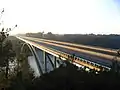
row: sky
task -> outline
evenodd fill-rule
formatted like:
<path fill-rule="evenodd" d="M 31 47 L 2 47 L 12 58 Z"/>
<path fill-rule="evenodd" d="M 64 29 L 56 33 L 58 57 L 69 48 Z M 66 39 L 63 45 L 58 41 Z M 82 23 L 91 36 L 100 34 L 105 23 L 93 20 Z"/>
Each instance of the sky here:
<path fill-rule="evenodd" d="M 58 34 L 67 34 L 65 33 L 74 34 L 87 34 L 91 33 L 98 34 L 120 34 L 120 0 L 0 0 L 0 10 L 1 12 L 4 7 L 4 12 L 0 21 L 1 22 L 3 21 L 2 26 L 1 24 L 0 28 L 4 27 L 7 28 L 7 27 L 12 28 L 17 24 L 19 26 L 12 31 L 11 30 L 11 34 L 25 33 L 30 32 L 40 32 L 44 31 L 45 33 L 50 32 Z"/>

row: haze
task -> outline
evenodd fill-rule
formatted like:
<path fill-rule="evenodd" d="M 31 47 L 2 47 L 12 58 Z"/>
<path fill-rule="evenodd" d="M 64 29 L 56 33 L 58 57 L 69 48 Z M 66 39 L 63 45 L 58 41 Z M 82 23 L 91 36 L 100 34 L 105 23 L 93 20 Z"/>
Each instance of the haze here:
<path fill-rule="evenodd" d="M 59 34 L 70 33 L 77 34 L 75 33 L 84 34 L 88 33 L 101 34 L 120 34 L 120 6 L 119 8 L 120 3 L 119 0 L 2 0 L 4 1 L 0 1 L 0 9 L 1 11 L 3 7 L 5 10 L 5 11 L 1 20 L 2 21 L 3 20 L 4 21 L 3 25 L 0 26 L 0 28 L 5 27 L 13 27 L 16 23 L 18 26 L 15 30 L 11 31 L 11 34 L 23 33 L 30 32 L 40 32 L 44 31 L 45 33 L 50 32 Z"/>

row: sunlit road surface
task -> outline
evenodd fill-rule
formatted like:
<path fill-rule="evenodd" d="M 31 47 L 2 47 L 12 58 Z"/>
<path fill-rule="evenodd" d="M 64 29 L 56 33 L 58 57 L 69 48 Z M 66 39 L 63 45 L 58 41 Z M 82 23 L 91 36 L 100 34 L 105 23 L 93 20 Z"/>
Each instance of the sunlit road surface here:
<path fill-rule="evenodd" d="M 99 53 L 99 51 L 112 53 L 115 54 L 117 54 L 117 50 L 115 49 L 109 49 L 97 47 L 90 46 L 86 45 L 76 44 L 72 43 L 64 42 L 59 41 L 51 40 L 44 39 L 34 38 L 35 40 L 39 40 L 43 41 L 52 42 L 53 43 L 65 45 L 72 46 L 85 49 L 92 50 L 97 50 Z M 33 39 L 32 37 L 25 37 L 27 38 L 31 39 L 29 38 Z"/>
<path fill-rule="evenodd" d="M 114 56 L 110 55 L 97 52 L 90 51 L 82 49 L 77 48 L 70 46 L 63 45 L 54 43 L 55 41 L 51 40 L 53 41 L 50 40 L 47 40 L 35 38 L 29 37 L 24 37 L 24 38 L 35 41 L 45 43 L 46 44 L 55 46 L 65 48 L 63 49 L 67 49 L 80 52 L 81 53 L 82 52 L 83 53 L 90 54 L 90 55 L 99 57 L 104 58 L 111 60 L 112 60 Z M 105 51 L 116 53 L 116 51 L 112 51 L 107 49 L 104 50 Z M 66 42 L 62 42 L 56 41 L 56 42 L 61 43 L 62 43 L 66 44 Z M 119 56 L 117 59 L 118 60 L 120 60 Z M 101 50 L 103 50 L 103 49 L 98 48 Z M 93 48 L 95 49 L 94 46 Z M 68 44 L 69 44 L 68 42 L 67 45 Z M 76 43 L 75 45 L 77 45 Z M 86 45 L 85 47 L 87 47 Z M 51 41 L 51 42 L 50 43 L 50 41 Z M 74 45 L 74 44 L 73 43 L 73 45 Z M 88 45 L 88 47 L 89 47 L 89 46 Z"/>

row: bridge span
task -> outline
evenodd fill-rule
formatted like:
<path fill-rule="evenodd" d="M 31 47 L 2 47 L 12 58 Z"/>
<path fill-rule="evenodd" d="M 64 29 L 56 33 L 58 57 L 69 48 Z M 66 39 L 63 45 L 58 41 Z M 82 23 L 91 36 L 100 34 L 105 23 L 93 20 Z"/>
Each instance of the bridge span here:
<path fill-rule="evenodd" d="M 30 37 L 17 36 L 17 38 L 25 42 L 26 43 L 27 43 L 48 53 L 56 57 L 61 57 L 63 61 L 64 60 L 68 60 L 72 63 L 81 65 L 87 67 L 91 69 L 94 69 L 98 71 L 103 70 L 109 70 L 111 67 L 113 60 L 113 58 L 117 56 L 116 50 L 105 49 L 103 48 L 99 48 L 88 46 L 81 45 L 75 44 L 64 42 L 57 41 L 51 40 L 42 39 Z M 120 57 L 117 57 L 118 62 L 120 59 Z"/>

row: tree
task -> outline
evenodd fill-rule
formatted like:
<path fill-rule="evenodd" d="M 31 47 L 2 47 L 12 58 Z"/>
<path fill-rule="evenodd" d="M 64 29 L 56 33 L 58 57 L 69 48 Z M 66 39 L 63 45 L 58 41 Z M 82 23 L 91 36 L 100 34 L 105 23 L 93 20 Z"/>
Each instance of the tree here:
<path fill-rule="evenodd" d="M 4 28 L 2 28 L 2 31 L 0 33 L 0 66 L 1 68 L 5 68 L 5 77 L 8 78 L 9 67 L 9 63 L 14 61 L 15 55 L 15 53 L 12 49 L 12 44 L 10 40 L 9 41 L 7 37 L 10 35 L 4 31 Z"/>

